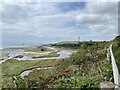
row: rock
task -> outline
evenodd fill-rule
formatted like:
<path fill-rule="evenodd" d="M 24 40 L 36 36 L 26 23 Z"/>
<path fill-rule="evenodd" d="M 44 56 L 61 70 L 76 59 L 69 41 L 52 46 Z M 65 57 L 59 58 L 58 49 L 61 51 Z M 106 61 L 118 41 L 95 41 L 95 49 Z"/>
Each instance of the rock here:
<path fill-rule="evenodd" d="M 105 81 L 101 83 L 100 86 L 101 90 L 114 90 L 115 86 L 112 82 L 106 81 Z"/>

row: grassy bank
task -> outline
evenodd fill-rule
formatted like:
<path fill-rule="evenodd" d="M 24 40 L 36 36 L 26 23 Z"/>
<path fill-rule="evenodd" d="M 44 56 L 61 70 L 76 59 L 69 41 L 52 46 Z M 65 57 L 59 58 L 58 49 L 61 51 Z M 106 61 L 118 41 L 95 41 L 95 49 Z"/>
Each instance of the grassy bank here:
<path fill-rule="evenodd" d="M 79 49 L 77 53 L 73 54 L 70 58 L 66 59 L 63 59 L 63 60 L 59 62 L 59 64 L 57 68 L 58 71 L 62 73 L 63 70 L 69 72 L 68 75 L 69 76 L 64 76 L 60 77 L 55 81 L 55 85 L 54 85 L 50 87 L 62 88 L 66 88 L 64 87 L 71 88 L 84 88 L 82 89 L 91 88 L 99 88 L 100 83 L 103 81 L 112 81 L 112 69 L 110 61 L 108 61 L 106 57 L 107 51 L 107 49 L 109 45 L 109 43 L 104 42 L 102 43 L 94 42 L 87 44 L 86 45 L 86 41 Z"/>
<path fill-rule="evenodd" d="M 99 88 L 100 83 L 103 81 L 111 81 L 113 80 L 111 63 L 107 59 L 107 55 L 106 57 L 107 52 L 107 48 L 110 46 L 109 42 L 94 42 L 91 41 L 87 42 L 82 42 L 80 46 L 78 44 L 77 50 L 79 50 L 68 58 L 56 60 L 51 60 L 25 61 L 9 60 L 5 62 L 2 64 L 3 68 L 3 87 L 7 88 L 14 87 L 13 80 L 13 76 L 17 76 L 18 80 L 17 81 L 17 87 L 21 87 L 34 88 L 44 88 L 42 89 L 51 88 L 84 88 L 82 89 L 91 88 Z M 34 68 L 36 67 L 52 67 L 52 69 L 40 70 L 35 70 L 23 79 L 20 79 L 22 78 L 17 75 L 21 74 L 19 73 L 27 69 Z M 61 48 L 64 47 L 64 48 L 67 46 L 61 46 Z M 69 49 L 71 46 L 72 45 L 69 45 Z"/>
<path fill-rule="evenodd" d="M 60 42 L 55 44 L 51 44 L 52 47 L 61 48 L 59 49 L 63 49 L 66 50 L 64 49 L 69 50 L 74 50 L 79 49 L 79 48 L 81 45 L 81 43 L 76 41 L 66 41 L 64 42 Z"/>
<path fill-rule="evenodd" d="M 20 73 L 21 72 L 27 69 L 38 67 L 42 67 L 53 66 L 56 64 L 56 60 L 51 60 L 53 61 L 49 60 L 42 60 L 38 61 L 40 60 L 28 61 L 20 61 L 12 59 L 10 60 L 9 60 L 3 63 L 2 66 L 2 74 L 3 80 L 2 84 L 3 88 L 13 88 L 14 87 L 13 80 L 13 76 L 18 76 Z"/>

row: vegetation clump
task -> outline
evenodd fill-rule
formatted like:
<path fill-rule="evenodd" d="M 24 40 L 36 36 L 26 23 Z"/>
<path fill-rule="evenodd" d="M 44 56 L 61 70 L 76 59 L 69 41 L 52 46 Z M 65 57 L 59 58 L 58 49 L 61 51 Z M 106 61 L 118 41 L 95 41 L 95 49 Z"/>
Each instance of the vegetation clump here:
<path fill-rule="evenodd" d="M 40 52 L 51 51 L 49 49 L 41 47 L 35 47 L 37 48 L 27 49 L 26 52 Z"/>
<path fill-rule="evenodd" d="M 23 55 L 17 55 L 19 56 L 15 56 L 14 58 L 23 58 Z"/>
<path fill-rule="evenodd" d="M 65 41 L 67 42 L 62 42 L 54 44 L 52 44 L 50 45 L 58 48 L 69 49 L 78 49 L 81 45 L 81 43 L 76 41 L 70 41 L 72 42 L 68 41 Z"/>

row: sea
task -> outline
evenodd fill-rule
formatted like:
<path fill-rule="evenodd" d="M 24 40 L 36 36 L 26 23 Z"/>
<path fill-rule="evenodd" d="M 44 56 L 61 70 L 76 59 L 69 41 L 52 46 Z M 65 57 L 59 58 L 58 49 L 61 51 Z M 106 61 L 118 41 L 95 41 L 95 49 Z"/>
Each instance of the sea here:
<path fill-rule="evenodd" d="M 44 44 L 47 44 L 45 43 L 19 43 L 13 42 L 15 43 L 1 43 L 0 45 L 0 49 L 9 48 L 18 48 L 21 47 L 19 48 L 23 47 L 21 48 L 26 47 L 39 46 L 40 46 Z"/>

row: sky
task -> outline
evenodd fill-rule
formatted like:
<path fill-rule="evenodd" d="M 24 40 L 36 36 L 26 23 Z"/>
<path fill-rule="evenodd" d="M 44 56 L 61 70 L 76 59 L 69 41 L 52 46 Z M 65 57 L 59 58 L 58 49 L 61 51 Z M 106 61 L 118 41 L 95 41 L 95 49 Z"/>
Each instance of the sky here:
<path fill-rule="evenodd" d="M 38 44 L 53 43 L 63 41 L 71 41 L 71 40 L 75 41 L 79 36 L 81 41 L 88 40 L 96 40 L 94 41 L 103 40 L 101 41 L 111 40 L 116 36 L 118 35 L 118 3 L 116 2 L 86 2 L 57 2 L 54 0 L 54 2 L 34 2 L 34 0 L 32 0 L 25 2 L 15 2 L 15 0 L 10 0 L 6 1 L 6 0 L 0 3 L 0 14 L 1 16 L 0 25 L 2 32 L 2 41 L 3 45 L 12 45 L 19 44 L 19 45 L 23 43 L 26 44 Z"/>

